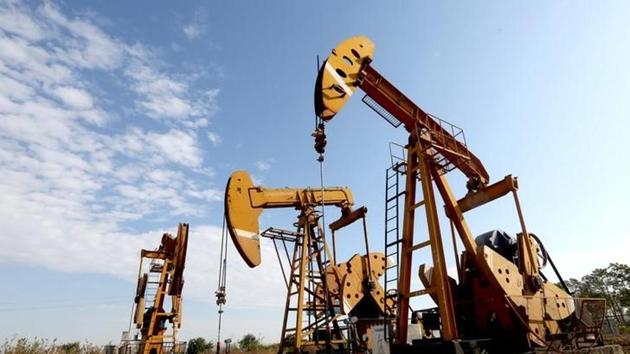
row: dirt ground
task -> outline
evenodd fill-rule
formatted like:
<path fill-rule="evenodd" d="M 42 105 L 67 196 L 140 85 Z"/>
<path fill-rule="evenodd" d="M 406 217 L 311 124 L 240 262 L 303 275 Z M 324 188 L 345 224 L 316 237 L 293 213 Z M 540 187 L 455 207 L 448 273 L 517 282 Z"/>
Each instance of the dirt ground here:
<path fill-rule="evenodd" d="M 618 344 L 622 346 L 626 354 L 630 354 L 630 334 L 622 334 L 624 335 L 615 336 L 611 336 L 605 337 L 605 340 L 606 344 Z"/>

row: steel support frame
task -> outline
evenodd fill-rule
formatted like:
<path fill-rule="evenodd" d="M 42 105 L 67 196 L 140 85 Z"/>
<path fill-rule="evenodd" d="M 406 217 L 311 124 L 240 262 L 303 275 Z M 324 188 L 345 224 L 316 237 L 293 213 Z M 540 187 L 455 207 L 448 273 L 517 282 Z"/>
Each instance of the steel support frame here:
<path fill-rule="evenodd" d="M 288 279 L 287 293 L 282 330 L 278 352 L 280 354 L 284 352 L 291 302 L 293 285 L 295 285 L 298 297 L 297 304 L 297 310 L 295 324 L 295 343 L 294 345 L 298 352 L 301 350 L 303 340 L 302 335 L 302 324 L 304 293 L 306 277 L 308 257 L 310 244 L 310 238 L 311 230 L 308 224 L 304 222 L 307 218 L 303 215 L 299 216 L 300 224 L 298 228 L 298 233 L 303 230 L 301 240 L 296 238 L 290 267 L 290 271 Z M 299 266 L 298 283 L 294 282 L 294 273 Z"/>
<path fill-rule="evenodd" d="M 410 292 L 413 242 L 414 238 L 415 208 L 412 207 L 415 204 L 418 166 L 418 156 L 416 146 L 416 142 L 411 135 L 409 140 L 407 159 L 406 182 L 402 235 L 400 253 L 400 267 L 398 285 L 398 295 L 396 333 L 396 342 L 400 344 L 405 344 L 407 340 L 407 336 L 409 312 Z"/>
<path fill-rule="evenodd" d="M 143 353 L 148 354 L 155 348 L 158 354 L 163 353 L 163 346 L 164 336 L 163 334 L 155 335 L 153 334 L 160 317 L 164 316 L 166 314 L 162 310 L 167 290 L 169 270 L 168 270 L 172 263 L 168 258 L 163 258 L 163 262 L 158 287 L 153 305 L 154 310 L 152 312 L 147 333 L 148 333 L 147 338 L 144 339 Z M 148 256 L 150 258 L 154 257 Z"/>
<path fill-rule="evenodd" d="M 297 254 L 301 250 L 300 247 L 305 248 L 304 247 L 304 243 L 300 246 L 300 240 L 296 238 L 296 239 L 293 251 L 293 255 L 291 260 L 289 273 L 288 280 L 287 293 L 285 305 L 284 315 L 278 351 L 277 354 L 282 354 L 284 349 L 285 343 L 285 339 L 287 330 L 287 326 L 289 318 L 289 310 L 291 303 L 291 290 L 294 283 L 293 278 L 296 266 L 295 262 Z M 306 231 L 303 234 L 302 243 L 306 236 Z M 300 227 L 298 227 L 298 234 L 300 230 Z M 304 257 L 300 253 L 300 258 Z M 302 271 L 303 267 L 300 267 L 300 271 Z M 297 330 L 296 332 L 296 340 L 297 338 Z"/>
<path fill-rule="evenodd" d="M 433 163 L 433 158 L 426 152 L 431 148 L 429 144 L 423 141 L 418 141 L 417 134 L 411 134 L 408 149 L 408 154 L 406 178 L 406 189 L 404 214 L 401 249 L 401 258 L 398 303 L 398 314 L 396 328 L 396 339 L 398 344 L 406 344 L 408 327 L 411 277 L 414 246 L 414 230 L 416 205 L 423 205 L 425 210 L 433 263 L 433 273 L 431 291 L 435 292 L 438 302 L 442 324 L 442 338 L 448 342 L 458 337 L 453 298 L 449 282 L 442 238 L 440 230 L 438 213 L 433 184 L 433 175 L 438 173 L 436 167 Z M 418 175 L 420 179 L 420 183 L 424 199 L 422 203 L 416 203 L 416 186 Z"/>
<path fill-rule="evenodd" d="M 308 225 L 303 225 L 304 229 L 300 259 L 300 269 L 298 289 L 298 302 L 297 307 L 296 322 L 295 326 L 296 330 L 295 335 L 295 346 L 298 352 L 301 350 L 302 342 L 303 341 L 302 334 L 303 336 L 302 329 L 303 311 L 306 275 L 309 258 L 309 250 L 311 243 L 311 227 Z M 286 312 L 288 315 L 288 307 Z M 283 342 L 286 339 L 282 338 Z"/>
<path fill-rule="evenodd" d="M 292 347 L 296 352 L 300 352 L 312 342 L 304 338 L 304 332 L 303 323 L 305 310 L 309 312 L 309 307 L 305 307 L 305 295 L 307 292 L 312 293 L 307 286 L 307 283 L 313 275 L 314 269 L 309 269 L 309 265 L 312 261 L 312 257 L 320 257 L 320 251 L 328 252 L 325 241 L 321 251 L 317 248 L 317 236 L 313 235 L 318 231 L 314 230 L 319 227 L 316 217 L 312 208 L 305 206 L 302 212 L 298 219 L 298 234 L 302 229 L 302 238 L 295 238 L 295 245 L 292 259 L 290 269 L 282 330 L 278 354 L 282 354 L 286 348 L 287 328 L 289 321 L 293 296 L 297 295 L 297 299 L 295 321 L 295 342 Z M 322 277 L 321 281 L 325 292 L 327 292 L 327 287 L 324 268 L 318 258 L 317 265 L 317 271 Z M 325 344 L 327 347 L 338 342 L 329 337 L 320 344 Z M 295 271 L 299 269 L 298 278 L 297 282 L 293 280 Z M 329 299 L 325 299 L 327 308 L 333 306 Z M 332 316 L 332 312 L 327 315 L 325 316 Z M 295 285 L 295 292 L 292 291 Z"/>
<path fill-rule="evenodd" d="M 429 156 L 425 153 L 431 146 L 422 146 L 422 141 L 420 146 L 423 150 L 419 153 L 420 161 L 420 169 L 421 183 L 425 201 L 424 205 L 425 209 L 433 262 L 433 266 L 432 287 L 436 292 L 442 325 L 442 338 L 447 341 L 455 340 L 458 336 L 454 308 L 454 303 L 448 277 L 447 268 L 439 222 L 438 209 L 436 204 L 433 186 L 432 170 L 436 170 L 433 164 L 433 158 Z"/>

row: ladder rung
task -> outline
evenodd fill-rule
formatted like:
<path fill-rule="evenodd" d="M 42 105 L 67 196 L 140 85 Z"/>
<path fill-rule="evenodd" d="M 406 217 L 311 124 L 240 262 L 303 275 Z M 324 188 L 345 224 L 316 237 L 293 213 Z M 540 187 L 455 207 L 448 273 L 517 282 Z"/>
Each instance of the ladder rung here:
<path fill-rule="evenodd" d="M 393 216 L 393 217 L 386 219 L 386 222 L 392 221 L 393 220 L 398 219 L 398 216 Z"/>
<path fill-rule="evenodd" d="M 393 266 L 386 267 L 386 271 L 387 270 L 395 268 L 399 268 L 398 267 L 397 263 L 396 265 L 391 265 Z"/>
<path fill-rule="evenodd" d="M 393 278 L 395 279 L 388 279 L 386 283 L 391 283 L 389 282 L 397 281 L 397 278 Z"/>
<path fill-rule="evenodd" d="M 412 251 L 414 251 L 425 247 L 430 246 L 431 243 L 430 240 L 426 240 L 428 241 L 421 242 L 417 244 L 412 247 Z"/>
<path fill-rule="evenodd" d="M 390 247 L 395 245 L 399 243 L 401 243 L 402 240 L 397 240 L 386 244 L 386 247 Z"/>
<path fill-rule="evenodd" d="M 392 201 L 400 197 L 401 196 L 405 195 L 405 192 L 401 192 L 399 193 L 388 199 L 387 198 L 387 202 L 388 202 Z"/>
<path fill-rule="evenodd" d="M 419 202 L 414 204 L 412 207 L 412 209 L 415 209 L 424 205 L 424 200 L 423 200 Z"/>
<path fill-rule="evenodd" d="M 430 288 L 426 288 L 426 289 L 419 290 L 411 292 L 409 295 L 409 297 L 413 297 L 420 296 L 432 293 L 434 289 Z"/>
<path fill-rule="evenodd" d="M 394 199 L 390 200 L 391 201 L 385 203 L 385 206 L 390 205 L 393 207 L 394 207 L 398 205 L 398 201 L 395 199 Z"/>

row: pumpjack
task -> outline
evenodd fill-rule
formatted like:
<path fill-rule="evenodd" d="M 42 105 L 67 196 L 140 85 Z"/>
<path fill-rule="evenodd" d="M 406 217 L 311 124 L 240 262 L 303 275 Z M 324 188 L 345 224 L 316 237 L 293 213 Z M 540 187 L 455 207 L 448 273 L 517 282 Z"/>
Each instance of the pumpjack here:
<path fill-rule="evenodd" d="M 282 330 L 278 353 L 333 352 L 346 352 L 371 349 L 372 343 L 369 339 L 369 333 L 374 325 L 383 324 L 387 309 L 384 291 L 379 281 L 388 263 L 383 253 L 369 252 L 365 219 L 367 209 L 363 207 L 352 210 L 353 198 L 350 189 L 342 187 L 304 188 L 267 188 L 254 185 L 247 171 L 235 171 L 226 185 L 225 204 L 225 225 L 236 248 L 247 265 L 253 268 L 261 264 L 261 238 L 272 239 L 284 277 L 287 290 Z M 349 261 L 337 263 L 334 241 L 334 232 L 357 221 L 363 220 L 366 253 L 362 255 L 356 254 Z M 295 231 L 272 228 L 261 231 L 259 218 L 264 209 L 293 208 L 298 211 Z M 323 233 L 320 206 L 335 206 L 341 210 L 341 217 L 330 224 L 333 235 L 332 254 Z M 286 275 L 277 242 L 283 246 L 289 268 Z"/>
<path fill-rule="evenodd" d="M 363 102 L 396 128 L 402 125 L 409 134 L 402 158 L 393 161 L 386 175 L 385 255 L 390 261 L 385 270 L 386 331 L 387 353 L 454 353 L 469 352 L 522 353 L 538 349 L 561 351 L 602 344 L 600 331 L 605 310 L 605 302 L 601 299 L 578 299 L 571 296 L 549 255 L 538 237 L 528 231 L 519 200 L 517 178 L 509 175 L 493 183 L 481 160 L 469 150 L 461 129 L 426 112 L 400 91 L 372 66 L 375 45 L 366 37 L 358 36 L 347 39 L 336 46 L 320 67 L 315 86 L 315 110 L 319 123 L 315 134 L 317 151 L 321 154 L 325 145 L 324 128 L 359 90 L 364 92 Z M 512 195 L 520 229 L 515 239 L 503 231 L 490 231 L 476 237 L 466 221 L 465 214 L 506 195 Z M 457 273 L 455 279 L 448 274 L 437 196 L 443 201 L 444 216 L 451 226 Z M 418 271 L 423 288 L 411 289 L 413 272 L 412 262 L 417 251 L 429 247 L 433 265 L 422 265 Z M 457 170 L 466 177 L 466 196 L 456 197 L 447 180 L 448 173 Z M 416 241 L 414 225 L 416 210 L 424 208 L 429 240 Z M 409 302 L 414 297 L 428 295 L 437 305 L 436 309 L 412 310 Z M 541 270 L 549 262 L 560 281 L 560 286 L 550 281 Z M 420 324 L 421 332 L 418 339 L 410 340 L 410 322 Z M 465 250 L 459 254 L 455 230 Z M 417 187 L 421 189 L 422 201 L 417 198 Z M 398 214 L 402 208 L 402 231 Z M 404 186 L 399 186 L 399 179 L 404 180 Z"/>
<path fill-rule="evenodd" d="M 140 353 L 145 354 L 160 354 L 181 353 L 185 352 L 185 344 L 178 341 L 178 332 L 181 326 L 182 318 L 182 292 L 184 284 L 184 272 L 188 240 L 188 224 L 179 224 L 176 238 L 167 233 L 163 234 L 159 247 L 154 250 L 142 249 L 141 253 L 136 293 L 132 310 L 132 318 L 138 333 L 135 339 L 125 338 L 121 344 L 121 353 L 130 354 Z M 171 306 L 170 310 L 164 310 L 169 301 Z M 146 260 L 150 261 L 147 266 Z"/>

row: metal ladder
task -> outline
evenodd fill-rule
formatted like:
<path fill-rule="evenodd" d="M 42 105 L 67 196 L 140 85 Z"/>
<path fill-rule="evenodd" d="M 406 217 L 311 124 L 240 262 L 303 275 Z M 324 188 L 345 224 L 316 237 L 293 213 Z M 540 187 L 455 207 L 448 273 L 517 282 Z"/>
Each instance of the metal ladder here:
<path fill-rule="evenodd" d="M 144 295 L 145 299 L 149 299 L 151 301 L 145 301 L 145 311 L 150 308 L 154 307 L 157 295 L 163 293 L 162 286 L 162 281 L 161 276 L 163 264 L 160 262 L 152 260 L 150 264 L 149 269 L 147 273 L 147 282 L 145 291 Z"/>
<path fill-rule="evenodd" d="M 388 304 L 390 303 L 397 304 L 397 296 L 400 255 L 401 236 L 400 233 L 400 198 L 405 195 L 404 184 L 401 191 L 400 181 L 401 175 L 404 178 L 406 163 L 402 160 L 395 162 L 392 154 L 392 166 L 386 170 L 385 203 L 385 233 L 384 237 L 385 243 L 385 253 L 387 260 L 387 264 L 384 274 L 385 305 L 391 318 L 396 317 L 396 308 Z M 387 340 L 393 335 L 391 328 L 388 325 L 385 334 Z"/>

